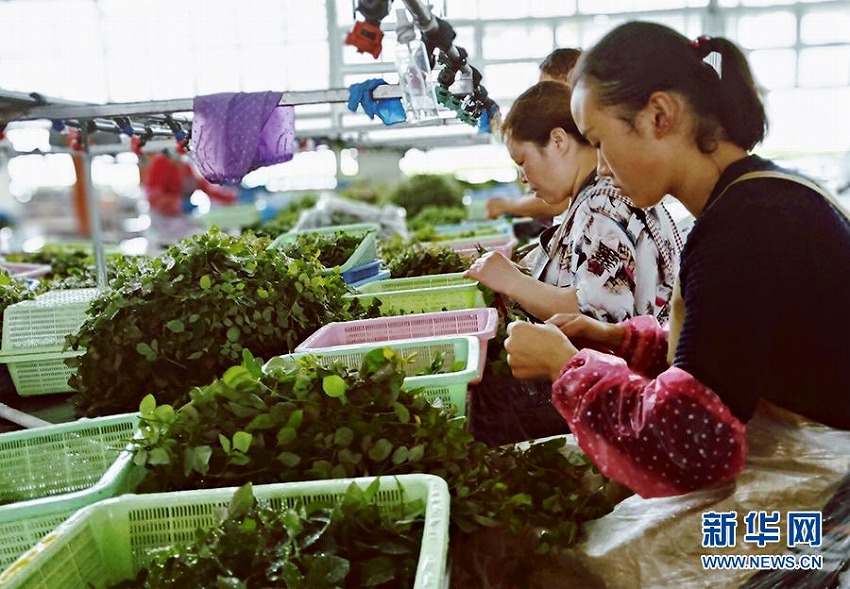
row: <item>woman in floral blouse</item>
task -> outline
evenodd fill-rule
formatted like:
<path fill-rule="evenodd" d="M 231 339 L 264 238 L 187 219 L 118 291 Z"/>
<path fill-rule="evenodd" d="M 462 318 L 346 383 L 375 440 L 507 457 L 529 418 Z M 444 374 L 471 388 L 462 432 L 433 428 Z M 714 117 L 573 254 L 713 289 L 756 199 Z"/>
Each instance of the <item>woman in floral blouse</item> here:
<path fill-rule="evenodd" d="M 503 127 L 510 156 L 522 169 L 523 180 L 547 203 L 554 204 L 572 199 L 563 223 L 546 231 L 541 237 L 542 255 L 529 276 L 501 254 L 491 253 L 478 260 L 465 274 L 488 287 L 509 297 L 537 318 L 544 320 L 559 312 L 580 312 L 601 321 L 616 322 L 647 313 L 663 321 L 667 317 L 682 244 L 674 223 L 662 204 L 640 210 L 607 179 L 596 177 L 596 152 L 579 133 L 569 111 L 571 92 L 568 86 L 557 82 L 540 82 L 517 98 L 506 119 Z"/>
<path fill-rule="evenodd" d="M 617 322 L 645 313 L 666 321 L 682 243 L 667 210 L 660 205 L 641 211 L 610 182 L 596 177 L 596 153 L 578 131 L 569 110 L 571 92 L 567 85 L 556 82 L 540 82 L 520 96 L 505 119 L 504 128 L 511 157 L 522 169 L 523 177 L 540 198 L 552 205 L 572 199 L 562 224 L 546 230 L 541 237 L 542 254 L 529 275 L 501 254 L 491 253 L 476 261 L 465 274 L 520 304 L 525 310 L 543 321 L 558 313 L 581 312 L 600 321 Z M 469 427 L 478 440 L 495 445 L 565 433 L 567 425 L 551 405 L 549 383 L 522 382 L 502 374 L 494 374 L 490 363 L 482 384 L 470 398 Z"/>

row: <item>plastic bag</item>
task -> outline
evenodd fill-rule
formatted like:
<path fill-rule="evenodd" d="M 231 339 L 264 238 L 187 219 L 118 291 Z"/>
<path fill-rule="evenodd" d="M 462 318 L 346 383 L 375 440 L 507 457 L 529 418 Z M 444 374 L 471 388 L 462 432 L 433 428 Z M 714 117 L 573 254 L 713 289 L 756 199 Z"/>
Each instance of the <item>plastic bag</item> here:
<path fill-rule="evenodd" d="M 344 224 L 348 224 L 366 222 L 380 224 L 382 237 L 390 237 L 396 233 L 407 240 L 406 213 L 403 208 L 392 205 L 376 206 L 326 194 L 321 196 L 314 207 L 302 212 L 294 229 L 301 230 Z"/>

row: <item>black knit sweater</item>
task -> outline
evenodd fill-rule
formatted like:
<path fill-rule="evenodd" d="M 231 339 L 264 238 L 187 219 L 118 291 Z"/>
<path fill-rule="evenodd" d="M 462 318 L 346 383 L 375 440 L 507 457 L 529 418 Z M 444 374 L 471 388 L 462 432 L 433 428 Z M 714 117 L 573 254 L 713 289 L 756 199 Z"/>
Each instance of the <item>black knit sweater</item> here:
<path fill-rule="evenodd" d="M 772 163 L 752 155 L 730 165 L 721 176 L 702 215 L 696 221 L 682 255 L 680 278 L 686 314 L 674 362 L 716 392 L 740 420 L 750 420 L 759 397 L 833 427 L 850 429 L 850 222 L 820 195 L 798 183 L 777 179 L 752 179 L 734 185 L 718 200 L 718 195 L 735 178 L 755 170 L 782 170 Z"/>

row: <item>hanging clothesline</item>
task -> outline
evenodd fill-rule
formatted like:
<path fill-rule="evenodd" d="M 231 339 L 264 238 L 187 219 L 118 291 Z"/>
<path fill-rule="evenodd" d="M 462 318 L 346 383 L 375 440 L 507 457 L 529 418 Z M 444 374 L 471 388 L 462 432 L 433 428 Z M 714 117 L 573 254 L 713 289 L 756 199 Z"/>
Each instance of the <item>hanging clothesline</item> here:
<path fill-rule="evenodd" d="M 178 112 L 192 112 L 194 98 L 147 101 L 123 103 L 91 104 L 49 104 L 23 107 L 5 122 L 44 119 L 58 120 L 108 118 L 113 117 L 126 117 L 144 115 L 160 115 Z M 294 92 L 284 92 L 279 104 L 283 106 L 292 106 L 331 103 L 347 103 L 349 98 L 349 90 L 345 88 Z M 375 88 L 372 94 L 374 99 L 399 98 L 403 95 L 398 84 L 387 84 Z M 0 111 L 0 122 L 4 122 L 4 115 Z"/>

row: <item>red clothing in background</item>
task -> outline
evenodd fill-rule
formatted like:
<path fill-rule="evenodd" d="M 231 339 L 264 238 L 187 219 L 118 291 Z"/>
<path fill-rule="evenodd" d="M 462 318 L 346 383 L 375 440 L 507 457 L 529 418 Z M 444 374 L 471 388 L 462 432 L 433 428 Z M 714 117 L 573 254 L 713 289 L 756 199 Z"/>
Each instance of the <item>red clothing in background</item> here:
<path fill-rule="evenodd" d="M 217 186 L 204 179 L 195 169 L 193 165 L 184 160 L 171 157 L 165 154 L 160 153 L 151 157 L 149 164 L 144 168 L 142 176 L 142 183 L 152 210 L 161 214 L 169 216 L 181 216 L 184 210 L 183 201 L 191 197 L 195 190 L 201 190 L 213 200 L 225 203 L 234 203 L 237 199 L 237 189 Z"/>

